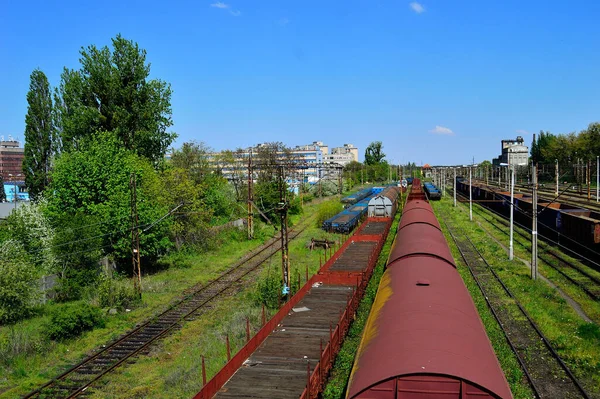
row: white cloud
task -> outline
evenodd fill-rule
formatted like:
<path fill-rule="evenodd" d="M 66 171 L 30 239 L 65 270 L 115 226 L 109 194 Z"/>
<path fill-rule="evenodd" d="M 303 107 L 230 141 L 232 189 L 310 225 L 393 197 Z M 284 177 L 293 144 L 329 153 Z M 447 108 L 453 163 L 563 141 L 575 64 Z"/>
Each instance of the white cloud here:
<path fill-rule="evenodd" d="M 211 7 L 223 9 L 228 9 L 230 6 L 220 1 L 217 1 L 217 2 L 210 5 Z"/>
<path fill-rule="evenodd" d="M 523 135 L 529 135 L 530 133 L 528 131 L 521 129 L 517 130 L 516 129 L 516 133 Z"/>
<path fill-rule="evenodd" d="M 288 24 L 289 22 L 288 18 L 284 18 L 286 17 L 279 19 L 278 22 L 279 25 L 284 26 Z"/>
<path fill-rule="evenodd" d="M 425 12 L 425 9 L 423 5 L 417 2 L 411 2 L 409 5 L 412 10 L 418 14 Z"/>
<path fill-rule="evenodd" d="M 429 130 L 430 133 L 444 135 L 454 135 L 455 133 L 450 129 L 446 127 L 436 125 L 435 129 Z"/>
<path fill-rule="evenodd" d="M 217 1 L 217 2 L 210 4 L 211 7 L 221 9 L 228 10 L 231 15 L 236 17 L 241 15 L 241 11 L 234 9 L 232 9 L 230 5 L 222 2 L 221 1 Z"/>

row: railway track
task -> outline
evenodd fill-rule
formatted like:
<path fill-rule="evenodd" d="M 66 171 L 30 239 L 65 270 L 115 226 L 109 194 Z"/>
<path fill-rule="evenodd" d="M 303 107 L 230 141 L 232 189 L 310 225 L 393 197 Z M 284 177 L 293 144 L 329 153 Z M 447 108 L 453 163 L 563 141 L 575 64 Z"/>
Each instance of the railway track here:
<path fill-rule="evenodd" d="M 259 249 L 251 253 L 236 263 L 228 270 L 215 279 L 205 284 L 195 286 L 185 292 L 185 297 L 172 305 L 166 310 L 143 323 L 111 343 L 103 346 L 99 351 L 74 366 L 36 390 L 29 393 L 24 398 L 54 398 L 58 399 L 85 398 L 91 385 L 119 366 L 132 360 L 135 356 L 145 352 L 155 342 L 166 336 L 181 326 L 183 322 L 209 308 L 213 301 L 224 294 L 238 291 L 242 289 L 239 283 L 242 279 L 260 267 L 263 263 L 280 250 L 277 246 L 279 239 L 274 237 Z M 294 239 L 308 227 L 313 218 L 309 218 L 306 223 L 289 232 L 289 238 Z"/>
<path fill-rule="evenodd" d="M 596 202 L 595 195 L 595 191 L 594 189 L 589 201 L 587 197 L 587 193 L 583 194 L 580 194 L 576 192 L 565 191 L 568 187 L 572 187 L 573 185 L 561 186 L 559 188 L 559 193 L 563 193 L 559 196 L 558 202 L 562 202 L 573 205 L 581 206 L 588 209 L 596 211 L 600 211 L 600 204 Z M 538 186 L 538 191 L 539 201 L 545 200 L 550 201 L 556 197 L 555 192 L 555 188 L 541 187 Z M 531 186 L 523 184 L 515 184 L 515 193 L 531 194 Z M 479 183 L 483 183 L 492 186 L 506 189 L 505 183 L 499 184 L 496 182 L 490 182 L 486 183 L 482 180 L 478 180 Z"/>
<path fill-rule="evenodd" d="M 547 266 L 553 269 L 583 291 L 591 298 L 595 300 L 600 300 L 600 278 L 586 270 L 583 266 L 577 264 L 568 259 L 563 255 L 551 248 L 546 244 L 538 246 L 538 258 L 542 260 Z M 504 234 L 508 236 L 509 222 L 500 214 L 486 207 L 484 212 L 480 212 L 479 207 L 474 207 L 475 212 L 486 221 Z M 530 233 L 532 229 L 515 222 L 515 233 L 514 240 L 531 253 Z M 593 262 L 588 260 L 587 263 L 591 262 L 594 264 L 586 266 L 600 271 L 600 266 Z M 546 237 L 540 235 L 540 237 L 551 244 L 557 245 L 558 244 Z M 486 216 L 488 213 L 494 215 L 491 219 Z M 523 239 L 518 241 L 518 235 Z M 521 231 L 529 232 L 529 235 Z M 502 223 L 500 227 L 497 222 Z M 466 198 L 461 193 L 461 197 Z"/>
<path fill-rule="evenodd" d="M 489 264 L 485 258 L 468 237 L 461 231 L 450 225 L 447 220 L 441 218 L 457 247 L 463 259 L 504 334 L 526 375 L 537 398 L 590 398 L 584 387 L 553 348 L 548 340 L 527 312 Z"/>

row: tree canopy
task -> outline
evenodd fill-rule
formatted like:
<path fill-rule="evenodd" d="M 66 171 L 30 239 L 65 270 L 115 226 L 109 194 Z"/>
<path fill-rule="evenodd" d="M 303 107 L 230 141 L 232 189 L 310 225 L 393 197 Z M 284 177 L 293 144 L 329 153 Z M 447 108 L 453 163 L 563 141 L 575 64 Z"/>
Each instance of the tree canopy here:
<path fill-rule="evenodd" d="M 169 83 L 156 79 L 149 80 L 150 64 L 146 62 L 146 51 L 139 48 L 138 44 L 117 35 L 112 41 L 112 50 L 106 46 L 99 49 L 93 45 L 82 49 L 80 60 L 81 66 L 79 70 L 64 69 L 59 87 L 55 90 L 55 121 L 59 136 L 59 146 L 62 151 L 68 151 L 79 148 L 85 138 L 103 131 L 113 132 L 124 148 L 149 159 L 154 165 L 163 160 L 165 153 L 175 138 L 176 134 L 166 131 L 172 124 L 171 96 L 172 92 Z"/>
<path fill-rule="evenodd" d="M 365 151 L 365 164 L 370 165 L 374 165 L 382 162 L 386 155 L 382 152 L 383 146 L 382 141 L 374 141 L 369 144 Z"/>
<path fill-rule="evenodd" d="M 585 161 L 595 159 L 600 153 L 600 123 L 596 122 L 591 124 L 585 129 L 577 133 L 560 134 L 556 135 L 549 132 L 540 131 L 531 147 L 531 155 L 534 161 L 540 164 L 553 164 L 558 160 L 560 165 L 567 165 L 576 163 L 578 159 Z"/>

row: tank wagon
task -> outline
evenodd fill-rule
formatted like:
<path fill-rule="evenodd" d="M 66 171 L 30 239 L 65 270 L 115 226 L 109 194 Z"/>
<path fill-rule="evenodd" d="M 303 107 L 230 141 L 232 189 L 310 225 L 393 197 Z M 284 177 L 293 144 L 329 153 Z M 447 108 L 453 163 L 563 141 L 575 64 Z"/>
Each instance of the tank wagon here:
<path fill-rule="evenodd" d="M 447 398 L 512 398 L 511 392 L 495 355 L 473 302 L 459 274 L 440 226 L 428 202 L 422 199 L 409 200 L 406 205 L 379 289 L 369 317 L 355 361 L 347 392 L 347 399 L 389 399 L 442 397 Z M 419 184 L 413 184 L 412 196 L 417 197 Z"/>
<path fill-rule="evenodd" d="M 424 190 L 429 200 L 440 200 L 441 198 L 441 191 L 433 184 L 429 182 L 425 182 L 424 185 Z"/>
<path fill-rule="evenodd" d="M 573 205 L 557 202 L 550 203 L 540 200 L 537 207 L 538 217 L 538 228 L 539 234 L 597 262 L 600 262 L 600 213 Z M 474 182 L 471 186 L 473 201 L 482 200 L 481 204 L 508 218 L 510 210 L 510 192 L 494 187 Z M 531 218 L 533 205 L 531 194 L 515 193 L 514 198 L 515 211 L 514 216 L 515 222 L 530 228 L 533 220 Z M 469 180 L 457 176 L 457 190 L 467 196 L 469 195 Z"/>
<path fill-rule="evenodd" d="M 398 199 L 400 192 L 400 187 L 391 186 L 386 188 L 379 194 L 371 198 L 368 204 L 368 217 L 393 217 L 396 212 Z"/>

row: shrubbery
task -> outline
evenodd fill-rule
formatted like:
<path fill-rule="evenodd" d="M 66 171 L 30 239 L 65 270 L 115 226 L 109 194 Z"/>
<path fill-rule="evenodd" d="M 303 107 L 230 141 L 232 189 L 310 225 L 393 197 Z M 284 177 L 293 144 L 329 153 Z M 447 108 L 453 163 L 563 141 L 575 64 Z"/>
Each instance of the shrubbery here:
<path fill-rule="evenodd" d="M 78 336 L 85 331 L 94 329 L 96 327 L 104 327 L 105 323 L 104 318 L 100 309 L 85 303 L 71 303 L 52 310 L 50 322 L 46 325 L 45 332 L 48 337 L 55 340 L 59 340 Z"/>
<path fill-rule="evenodd" d="M 107 276 L 102 274 L 99 280 L 97 294 L 98 292 L 98 298 L 99 306 L 105 308 L 111 308 L 122 309 L 130 307 L 138 301 L 138 297 L 130 280 L 117 275 L 113 276 Z"/>
<path fill-rule="evenodd" d="M 29 260 L 29 257 L 20 243 L 14 240 L 8 240 L 0 244 L 0 324 L 13 323 L 25 317 L 30 316 L 37 301 L 38 301 L 40 293 L 37 287 L 37 281 L 38 274 Z"/>
<path fill-rule="evenodd" d="M 316 222 L 317 227 L 321 227 L 324 221 L 332 217 L 343 210 L 343 208 L 338 199 L 332 199 L 323 203 L 319 208 L 317 217 Z"/>

